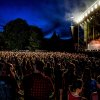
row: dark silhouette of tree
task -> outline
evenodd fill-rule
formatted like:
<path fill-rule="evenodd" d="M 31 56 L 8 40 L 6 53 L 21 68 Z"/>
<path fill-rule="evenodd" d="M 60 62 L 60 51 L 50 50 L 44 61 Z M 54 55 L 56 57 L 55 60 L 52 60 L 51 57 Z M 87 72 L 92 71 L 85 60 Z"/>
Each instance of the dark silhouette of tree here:
<path fill-rule="evenodd" d="M 29 26 L 30 28 L 30 32 L 31 34 L 29 39 L 30 43 L 30 47 L 33 49 L 41 49 L 42 48 L 43 34 L 42 30 L 36 26 Z"/>
<path fill-rule="evenodd" d="M 2 36 L 2 32 L 0 32 L 0 50 L 3 50 L 5 47 L 5 42 L 3 37 Z"/>
<path fill-rule="evenodd" d="M 5 43 L 4 44 L 5 49 L 10 50 L 23 50 L 27 49 L 31 50 L 40 49 L 45 49 L 51 51 L 64 51 L 68 49 L 68 50 L 72 48 L 72 46 L 71 46 L 73 42 L 71 41 L 73 40 L 64 40 L 60 39 L 60 37 L 55 31 L 53 34 L 51 38 L 49 39 L 44 39 L 43 37 L 44 35 L 42 31 L 39 27 L 35 26 L 28 25 L 26 21 L 22 19 L 18 18 L 18 19 L 13 20 L 9 22 L 4 26 L 4 30 L 1 39 L 0 37 L 0 42 L 1 44 Z M 2 49 L 3 47 L 1 46 L 0 48 Z"/>
<path fill-rule="evenodd" d="M 29 31 L 29 27 L 26 21 L 22 19 L 18 18 L 18 19 L 8 22 L 4 27 L 4 35 L 3 33 L 5 40 L 6 45 L 7 43 L 7 49 L 12 49 L 10 50 L 15 49 L 24 49 L 29 43 L 28 39 L 30 35 Z"/>
<path fill-rule="evenodd" d="M 36 37 L 38 40 L 42 40 L 43 39 L 43 35 L 44 35 L 41 28 L 40 28 L 36 26 L 30 26 L 31 31 L 35 32 L 37 34 Z"/>
<path fill-rule="evenodd" d="M 6 49 L 11 50 L 18 49 L 16 50 L 31 49 L 29 50 L 35 49 L 40 47 L 40 44 L 43 37 L 43 33 L 41 29 L 36 26 L 32 26 L 28 25 L 26 21 L 22 19 L 18 18 L 18 19 L 13 20 L 9 22 L 4 26 L 4 30 L 3 35 L 6 46 Z"/>

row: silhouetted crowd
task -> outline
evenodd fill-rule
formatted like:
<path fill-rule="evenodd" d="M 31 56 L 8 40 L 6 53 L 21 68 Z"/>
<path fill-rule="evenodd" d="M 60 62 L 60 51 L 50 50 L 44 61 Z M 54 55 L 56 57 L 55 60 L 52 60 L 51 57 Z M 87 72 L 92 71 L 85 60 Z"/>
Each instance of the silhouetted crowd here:
<path fill-rule="evenodd" d="M 57 52 L 31 52 L 29 51 L 21 52 L 1 51 L 0 54 L 0 100 L 100 100 L 100 59 L 95 57 L 90 57 L 86 54 L 80 53 Z"/>

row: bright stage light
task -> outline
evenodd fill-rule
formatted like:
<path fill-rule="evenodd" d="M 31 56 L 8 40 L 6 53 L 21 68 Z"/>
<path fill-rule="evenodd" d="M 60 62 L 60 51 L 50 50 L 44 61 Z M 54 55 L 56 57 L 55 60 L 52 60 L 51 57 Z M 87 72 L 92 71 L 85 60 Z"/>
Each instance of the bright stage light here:
<path fill-rule="evenodd" d="M 98 5 L 100 5 L 100 1 L 99 0 Z"/>
<path fill-rule="evenodd" d="M 91 9 L 92 13 L 94 9 L 92 6 Z"/>
<path fill-rule="evenodd" d="M 84 18 L 84 16 L 82 16 L 82 21 Z"/>
<path fill-rule="evenodd" d="M 98 5 L 96 4 L 95 3 L 94 8 L 97 9 Z"/>
<path fill-rule="evenodd" d="M 80 23 L 80 19 L 77 19 L 76 23 L 78 23 L 76 24 Z"/>
<path fill-rule="evenodd" d="M 81 22 L 81 19 L 79 18 L 77 18 L 75 22 L 77 23 L 77 24 Z"/>
<path fill-rule="evenodd" d="M 90 21 L 91 20 L 94 18 L 90 17 Z"/>
<path fill-rule="evenodd" d="M 83 19 L 83 16 L 79 17 L 79 21 L 80 23 Z"/>
<path fill-rule="evenodd" d="M 89 9 L 87 13 L 90 14 L 90 10 Z"/>
<path fill-rule="evenodd" d="M 97 6 L 100 6 L 100 0 L 97 0 L 96 2 L 89 7 L 86 11 L 81 14 L 82 15 L 76 18 L 78 20 L 74 20 L 78 23 L 82 22 L 85 17 L 86 17 L 92 12 L 99 7 Z M 89 19 L 92 20 L 92 18 Z"/>
<path fill-rule="evenodd" d="M 83 15 L 79 16 L 78 18 L 78 15 L 75 19 L 74 17 L 74 20 L 77 24 L 81 22 L 83 22 L 81 21 L 85 18 L 84 17 Z"/>
<path fill-rule="evenodd" d="M 90 22 L 89 18 L 88 20 L 87 18 L 87 22 Z"/>
<path fill-rule="evenodd" d="M 88 13 L 87 15 L 87 11 L 84 16 L 87 17 Z"/>

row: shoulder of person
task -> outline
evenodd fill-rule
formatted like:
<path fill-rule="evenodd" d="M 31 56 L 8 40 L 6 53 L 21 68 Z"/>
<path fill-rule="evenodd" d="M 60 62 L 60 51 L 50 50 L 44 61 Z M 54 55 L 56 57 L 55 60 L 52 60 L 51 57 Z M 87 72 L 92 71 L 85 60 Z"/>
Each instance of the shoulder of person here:
<path fill-rule="evenodd" d="M 89 100 L 87 98 L 83 97 L 81 97 L 81 100 Z"/>

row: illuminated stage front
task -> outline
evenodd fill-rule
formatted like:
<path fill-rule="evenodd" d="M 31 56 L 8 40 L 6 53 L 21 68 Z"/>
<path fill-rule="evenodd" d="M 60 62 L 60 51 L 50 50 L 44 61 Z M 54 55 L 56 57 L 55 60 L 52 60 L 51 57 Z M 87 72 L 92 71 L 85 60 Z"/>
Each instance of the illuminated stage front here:
<path fill-rule="evenodd" d="M 91 50 L 100 50 L 100 39 L 96 39 L 98 40 L 93 40 L 88 44 L 88 48 L 86 49 Z"/>

